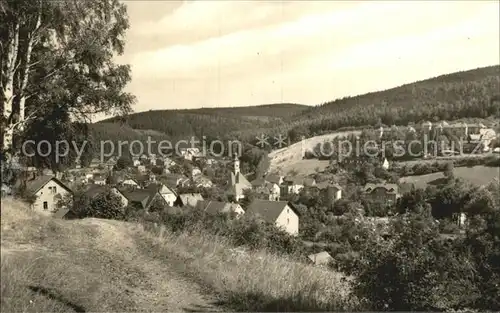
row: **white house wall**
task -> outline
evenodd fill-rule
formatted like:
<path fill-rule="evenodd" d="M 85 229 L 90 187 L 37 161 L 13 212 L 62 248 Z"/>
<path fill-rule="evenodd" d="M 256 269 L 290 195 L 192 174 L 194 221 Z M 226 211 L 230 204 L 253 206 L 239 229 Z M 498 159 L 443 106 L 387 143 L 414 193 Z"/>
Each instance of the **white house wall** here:
<path fill-rule="evenodd" d="M 287 205 L 283 210 L 278 217 L 275 222 L 276 226 L 282 228 L 287 232 L 290 234 L 295 236 L 298 235 L 299 229 L 299 218 L 297 214 Z"/>
<path fill-rule="evenodd" d="M 51 180 L 36 193 L 36 199 L 32 207 L 35 210 L 45 214 L 49 214 L 56 210 L 56 207 L 58 199 L 58 194 L 61 198 L 70 193 L 54 180 Z M 49 189 L 49 187 L 56 187 L 56 193 L 52 193 Z M 43 206 L 44 202 L 47 202 L 47 210 Z"/>

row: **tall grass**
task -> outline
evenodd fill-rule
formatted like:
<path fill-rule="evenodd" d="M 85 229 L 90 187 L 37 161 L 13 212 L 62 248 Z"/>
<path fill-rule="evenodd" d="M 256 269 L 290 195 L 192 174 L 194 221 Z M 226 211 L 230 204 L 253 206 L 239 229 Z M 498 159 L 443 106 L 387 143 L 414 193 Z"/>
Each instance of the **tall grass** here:
<path fill-rule="evenodd" d="M 350 301 L 349 285 L 340 274 L 275 255 L 266 251 L 236 252 L 226 239 L 201 232 L 173 234 L 163 228 L 147 229 L 139 224 L 93 219 L 74 221 L 64 221 L 38 215 L 14 202 L 4 201 L 2 205 L 1 220 L 2 239 L 1 282 L 1 304 L 4 312 L 130 311 L 147 310 L 181 310 L 178 297 L 188 297 L 201 287 L 204 294 L 219 301 L 220 307 L 240 311 L 340 311 L 357 309 L 355 301 Z M 170 284 L 176 277 L 183 277 L 184 284 Z"/>
<path fill-rule="evenodd" d="M 252 251 L 232 248 L 227 239 L 209 234 L 174 234 L 162 227 L 155 227 L 146 231 L 138 225 L 137 237 L 138 245 L 144 248 L 144 252 L 169 264 L 177 264 L 179 270 L 217 294 L 222 302 L 230 305 L 233 310 L 244 311 L 340 311 L 357 309 L 358 305 L 350 293 L 349 281 L 342 274 L 323 268 L 302 263 L 263 251 Z"/>

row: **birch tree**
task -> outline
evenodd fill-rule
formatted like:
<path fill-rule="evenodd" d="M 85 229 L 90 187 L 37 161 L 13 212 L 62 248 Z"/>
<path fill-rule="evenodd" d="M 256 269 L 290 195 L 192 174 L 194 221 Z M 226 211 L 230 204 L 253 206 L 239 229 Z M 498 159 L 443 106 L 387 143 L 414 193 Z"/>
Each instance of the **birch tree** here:
<path fill-rule="evenodd" d="M 124 35 L 129 26 L 125 5 L 115 0 L 95 0 L 83 1 L 73 0 L 59 1 L 37 0 L 0 1 L 0 48 L 1 82 L 0 101 L 2 113 L 2 155 L 7 159 L 20 150 L 18 142 L 27 136 L 53 141 L 75 132 L 74 121 L 80 125 L 89 123 L 92 115 L 96 113 L 117 114 L 127 114 L 136 99 L 122 90 L 130 80 L 130 66 L 115 64 L 113 56 L 124 53 Z M 77 127 L 78 132 L 85 128 Z"/>

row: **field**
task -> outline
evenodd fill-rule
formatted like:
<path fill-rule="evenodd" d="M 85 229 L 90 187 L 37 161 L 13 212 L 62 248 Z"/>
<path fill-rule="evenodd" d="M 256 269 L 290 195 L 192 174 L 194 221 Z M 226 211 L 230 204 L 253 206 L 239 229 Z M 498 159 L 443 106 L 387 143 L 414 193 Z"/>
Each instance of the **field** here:
<path fill-rule="evenodd" d="M 475 166 L 473 167 L 463 167 L 455 168 L 454 171 L 455 177 L 463 179 L 473 184 L 478 186 L 485 185 L 495 179 L 500 179 L 500 168 L 481 166 Z M 412 176 L 402 177 L 401 180 L 402 183 L 413 183 L 418 188 L 426 188 L 427 185 L 439 179 L 444 177 L 443 172 L 417 176 Z"/>
<path fill-rule="evenodd" d="M 492 155 L 491 153 L 486 153 L 488 154 L 468 154 L 464 155 L 446 156 L 440 156 L 429 159 L 418 159 L 406 161 L 398 162 L 395 164 L 401 165 L 412 166 L 416 164 L 432 164 L 437 162 L 438 163 L 448 163 L 449 161 L 453 161 L 461 159 L 469 159 L 473 158 L 477 159 L 486 158 Z"/>
<path fill-rule="evenodd" d="M 263 251 L 236 253 L 225 241 L 215 237 L 187 234 L 176 236 L 159 227 L 150 232 L 140 225 L 110 220 L 86 219 L 75 221 L 66 221 L 38 215 L 12 200 L 6 200 L 2 202 L 1 223 L 1 305 L 4 312 L 46 312 L 147 311 L 151 312 L 254 311 L 337 311 L 353 309 L 343 301 L 350 291 L 341 274 L 267 253 Z"/>
<path fill-rule="evenodd" d="M 316 167 L 319 167 L 323 169 L 328 165 L 328 161 L 308 160 L 303 160 L 302 157 L 306 151 L 311 151 L 319 144 L 333 139 L 340 136 L 347 136 L 353 134 L 358 135 L 362 132 L 355 130 L 355 131 L 333 132 L 335 133 L 308 138 L 283 149 L 272 151 L 269 155 L 271 161 L 270 168 L 270 172 L 280 171 L 285 174 L 293 170 L 301 172 L 303 176 L 306 176 L 314 173 Z"/>

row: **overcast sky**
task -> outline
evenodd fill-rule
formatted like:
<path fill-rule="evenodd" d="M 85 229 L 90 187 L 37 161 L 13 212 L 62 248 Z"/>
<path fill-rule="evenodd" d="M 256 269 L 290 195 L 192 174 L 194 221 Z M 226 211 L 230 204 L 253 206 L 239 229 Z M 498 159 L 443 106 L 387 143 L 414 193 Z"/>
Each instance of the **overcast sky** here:
<path fill-rule="evenodd" d="M 314 105 L 341 97 L 388 88 L 441 74 L 499 63 L 499 5 L 497 1 L 389 1 L 385 2 L 371 1 L 354 2 L 328 1 L 202 1 L 127 1 L 131 27 L 128 31 L 126 53 L 117 60 L 132 65 L 132 81 L 127 89 L 139 98 L 135 110 L 239 106 L 286 102 Z"/>

